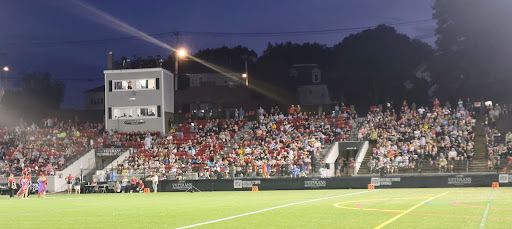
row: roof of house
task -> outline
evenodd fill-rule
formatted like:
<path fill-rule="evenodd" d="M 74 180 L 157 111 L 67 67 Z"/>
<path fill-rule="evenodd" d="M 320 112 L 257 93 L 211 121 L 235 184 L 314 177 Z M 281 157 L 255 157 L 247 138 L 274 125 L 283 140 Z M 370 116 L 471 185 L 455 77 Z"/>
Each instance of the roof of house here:
<path fill-rule="evenodd" d="M 88 90 L 83 93 L 94 92 L 104 92 L 105 90 L 105 85 L 104 85 L 94 88 Z"/>
<path fill-rule="evenodd" d="M 295 80 L 297 85 L 313 85 L 324 84 L 325 82 L 325 77 L 322 77 L 322 72 L 318 64 L 296 64 L 292 65 L 289 71 L 290 77 L 291 77 Z M 320 82 L 313 82 L 313 72 L 315 69 L 319 71 L 320 75 Z"/>

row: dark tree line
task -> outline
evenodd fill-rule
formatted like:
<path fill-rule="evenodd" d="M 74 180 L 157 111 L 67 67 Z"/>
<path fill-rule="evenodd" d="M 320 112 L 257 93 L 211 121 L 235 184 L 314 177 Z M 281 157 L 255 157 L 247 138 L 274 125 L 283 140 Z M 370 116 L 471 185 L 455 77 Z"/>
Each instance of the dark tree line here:
<path fill-rule="evenodd" d="M 290 67 L 294 64 L 318 64 L 322 70 L 323 77 L 327 77 L 331 98 L 336 101 L 344 101 L 356 104 L 374 104 L 411 98 L 417 101 L 428 101 L 427 90 L 431 87 L 431 83 L 416 77 L 416 70 L 433 56 L 433 49 L 427 44 L 398 33 L 394 28 L 383 25 L 351 35 L 332 47 L 316 43 L 308 43 L 300 44 L 289 42 L 273 44 L 269 43 L 261 56 L 245 47 L 239 46 L 231 48 L 225 47 L 201 50 L 192 56 L 234 72 L 245 72 L 245 62 L 247 61 L 250 76 L 253 83 L 265 91 L 271 90 L 280 92 L 282 96 L 293 98 L 296 92 L 296 84 L 289 74 Z M 129 68 L 154 67 L 160 66 L 174 72 L 174 55 L 170 55 L 166 58 L 135 58 L 125 66 Z M 216 72 L 210 68 L 193 60 L 180 60 L 180 76 L 193 73 L 208 72 Z"/>
<path fill-rule="evenodd" d="M 65 88 L 65 84 L 59 81 L 52 80 L 50 73 L 30 73 L 24 75 L 21 80 L 20 90 L 5 90 L 5 94 L 1 101 L 3 106 L 28 113 L 41 114 L 59 109 L 64 97 Z"/>
<path fill-rule="evenodd" d="M 435 31 L 437 36 L 436 44 L 437 48 L 436 53 L 430 65 L 432 75 L 439 84 L 438 94 L 442 97 L 450 98 L 457 97 L 472 97 L 482 99 L 497 99 L 503 101 L 510 97 L 510 85 L 512 85 L 512 67 L 510 63 L 512 59 L 512 22 L 512 1 L 502 0 L 490 1 L 468 0 L 437 0 L 433 6 L 434 13 L 433 18 L 437 20 L 437 27 Z"/>

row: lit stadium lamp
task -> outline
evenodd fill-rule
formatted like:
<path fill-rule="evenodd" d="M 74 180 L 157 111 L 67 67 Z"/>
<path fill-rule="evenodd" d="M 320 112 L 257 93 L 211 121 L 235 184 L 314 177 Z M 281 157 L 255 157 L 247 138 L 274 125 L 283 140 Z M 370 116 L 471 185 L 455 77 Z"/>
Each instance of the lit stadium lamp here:
<path fill-rule="evenodd" d="M 187 54 L 186 50 L 184 49 L 180 49 L 175 52 L 176 57 L 175 58 L 175 75 L 174 80 L 175 78 L 174 86 L 175 84 L 175 89 L 173 90 L 178 90 L 178 75 L 179 77 L 178 70 L 178 59 L 180 58 L 184 58 Z"/>
<path fill-rule="evenodd" d="M 187 53 L 185 49 L 182 49 L 178 50 L 178 55 L 179 57 L 183 57 L 186 56 Z"/>
<path fill-rule="evenodd" d="M 247 73 L 243 73 L 242 76 L 244 79 L 245 77 L 245 83 L 247 87 L 248 85 L 248 77 Z"/>
<path fill-rule="evenodd" d="M 3 71 L 8 72 L 10 70 L 8 66 L 4 66 L 6 67 L 3 67 Z"/>

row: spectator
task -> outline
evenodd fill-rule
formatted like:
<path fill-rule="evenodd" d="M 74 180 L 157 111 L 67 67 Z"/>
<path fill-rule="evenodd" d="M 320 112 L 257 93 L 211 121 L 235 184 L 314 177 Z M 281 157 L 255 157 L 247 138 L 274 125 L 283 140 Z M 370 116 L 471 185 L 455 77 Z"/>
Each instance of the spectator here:
<path fill-rule="evenodd" d="M 459 159 L 457 157 L 457 153 L 454 148 L 450 148 L 452 149 L 448 152 L 448 159 L 455 160 Z"/>
<path fill-rule="evenodd" d="M 447 162 L 448 172 L 453 173 L 454 165 L 454 160 L 450 158 L 447 160 Z"/>
<path fill-rule="evenodd" d="M 79 195 L 81 191 L 81 177 L 82 176 L 78 175 L 74 178 L 74 182 L 75 194 L 78 195 Z"/>
<path fill-rule="evenodd" d="M 70 173 L 65 179 L 67 183 L 68 189 L 68 194 L 71 194 L 72 192 L 73 185 L 74 181 L 74 178 Z"/>
<path fill-rule="evenodd" d="M 134 175 L 130 181 L 131 186 L 130 193 L 133 193 L 134 189 L 135 191 L 137 187 L 137 180 L 135 176 Z"/>
<path fill-rule="evenodd" d="M 505 144 L 512 143 L 512 132 L 509 131 L 506 135 L 505 140 Z"/>
<path fill-rule="evenodd" d="M 120 193 L 121 191 L 121 185 L 118 180 L 117 182 L 116 180 L 116 183 L 114 187 L 113 188 L 114 192 L 116 193 Z"/>
<path fill-rule="evenodd" d="M 152 179 L 153 189 L 154 193 L 157 193 L 158 191 L 158 174 L 155 173 L 155 174 Z"/>
<path fill-rule="evenodd" d="M 101 182 L 105 182 L 106 181 L 105 177 L 106 178 L 104 173 L 100 173 L 99 177 L 99 181 Z"/>
<path fill-rule="evenodd" d="M 91 184 L 93 187 L 93 193 L 98 193 L 99 189 L 98 191 L 98 183 L 96 179 L 93 179 L 92 184 Z"/>
<path fill-rule="evenodd" d="M 444 173 L 446 172 L 446 168 L 448 163 L 446 159 L 442 156 L 441 157 L 439 161 L 439 173 Z"/>
<path fill-rule="evenodd" d="M 123 180 L 122 179 L 122 183 L 121 187 L 122 193 L 126 193 L 126 188 L 128 184 L 129 181 L 127 177 L 125 176 Z"/>
<path fill-rule="evenodd" d="M 139 184 L 137 190 L 138 191 L 140 192 L 138 193 L 143 193 L 144 191 L 144 184 L 142 179 L 139 180 Z"/>

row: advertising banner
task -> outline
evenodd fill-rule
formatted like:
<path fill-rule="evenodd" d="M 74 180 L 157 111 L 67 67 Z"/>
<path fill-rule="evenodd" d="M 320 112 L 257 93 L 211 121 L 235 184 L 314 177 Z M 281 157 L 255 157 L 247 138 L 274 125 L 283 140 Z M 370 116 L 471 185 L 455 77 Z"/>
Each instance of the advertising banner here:
<path fill-rule="evenodd" d="M 127 148 L 98 148 L 96 149 L 95 150 L 96 156 L 119 156 L 127 150 L 129 149 Z"/>

